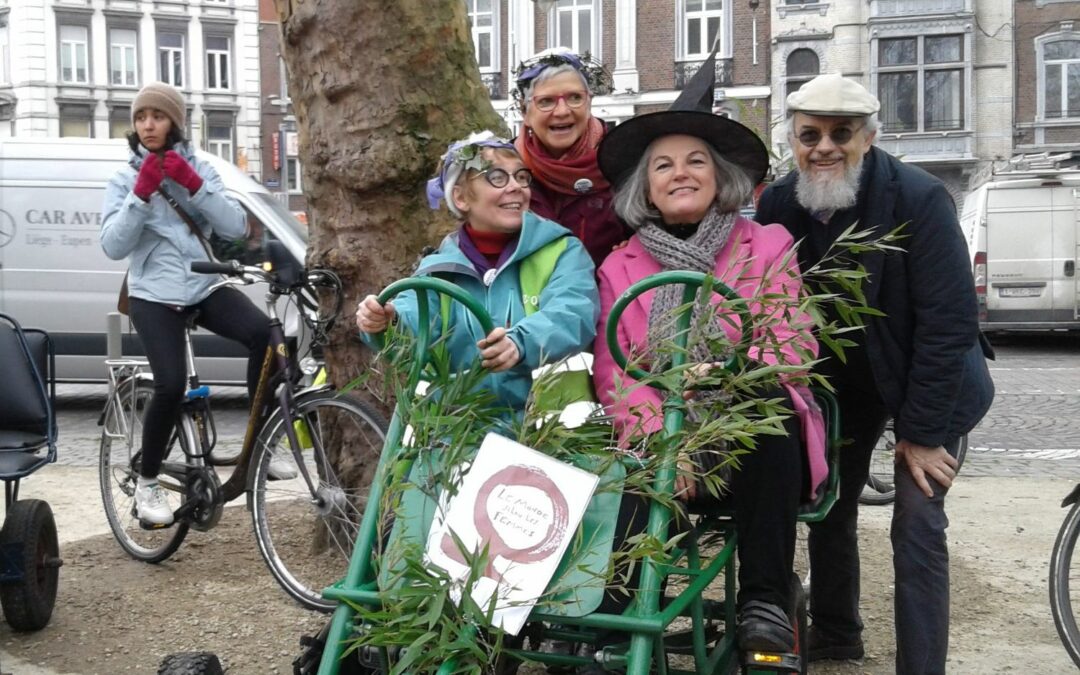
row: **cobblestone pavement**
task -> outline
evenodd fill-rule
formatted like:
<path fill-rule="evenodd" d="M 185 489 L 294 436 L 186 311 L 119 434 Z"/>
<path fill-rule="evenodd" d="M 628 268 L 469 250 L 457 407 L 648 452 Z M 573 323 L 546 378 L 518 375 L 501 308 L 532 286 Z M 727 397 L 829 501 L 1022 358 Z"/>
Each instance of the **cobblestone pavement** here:
<path fill-rule="evenodd" d="M 1022 475 L 1027 476 L 1080 477 L 1080 335 L 1058 334 L 1007 334 L 994 339 L 998 359 L 990 364 L 997 391 L 994 405 L 982 422 L 969 436 L 969 452 L 963 471 L 967 475 L 996 476 Z M 60 441 L 59 462 L 66 465 L 89 466 L 96 464 L 100 430 L 96 421 L 104 405 L 107 390 L 104 385 L 59 385 L 58 389 Z M 221 444 L 239 447 L 246 423 L 245 390 L 239 387 L 212 387 L 213 410 Z"/>
<path fill-rule="evenodd" d="M 996 389 L 994 404 L 979 426 L 969 434 L 969 452 L 962 472 L 967 475 L 1002 476 L 1017 475 L 1032 476 L 1075 477 L 1080 481 L 1080 343 L 1080 335 L 1052 333 L 1048 334 L 1007 334 L 993 338 L 997 359 L 990 366 Z"/>

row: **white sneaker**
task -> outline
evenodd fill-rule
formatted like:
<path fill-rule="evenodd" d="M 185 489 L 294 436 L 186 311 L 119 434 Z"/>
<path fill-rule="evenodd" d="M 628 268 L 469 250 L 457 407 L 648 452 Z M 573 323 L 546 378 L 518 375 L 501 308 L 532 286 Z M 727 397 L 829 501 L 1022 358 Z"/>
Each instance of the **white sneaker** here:
<path fill-rule="evenodd" d="M 272 453 L 268 469 L 268 478 L 272 480 L 286 480 L 294 478 L 299 474 L 298 470 L 291 454 L 287 449 L 282 448 Z"/>
<path fill-rule="evenodd" d="M 168 503 L 166 491 L 159 484 L 155 483 L 148 486 L 140 486 L 136 488 L 135 495 L 137 517 L 142 521 L 154 525 L 166 526 L 172 524 L 174 520 L 173 512 Z"/>

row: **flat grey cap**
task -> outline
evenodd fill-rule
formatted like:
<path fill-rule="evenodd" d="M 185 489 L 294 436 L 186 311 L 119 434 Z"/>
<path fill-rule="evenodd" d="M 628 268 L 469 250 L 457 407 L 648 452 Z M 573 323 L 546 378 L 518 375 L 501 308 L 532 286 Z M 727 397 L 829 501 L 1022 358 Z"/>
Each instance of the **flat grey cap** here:
<path fill-rule="evenodd" d="M 787 112 L 801 112 L 812 115 L 831 116 L 866 116 L 879 112 L 880 104 L 877 98 L 857 82 L 837 74 L 823 74 L 812 79 L 787 97 Z"/>

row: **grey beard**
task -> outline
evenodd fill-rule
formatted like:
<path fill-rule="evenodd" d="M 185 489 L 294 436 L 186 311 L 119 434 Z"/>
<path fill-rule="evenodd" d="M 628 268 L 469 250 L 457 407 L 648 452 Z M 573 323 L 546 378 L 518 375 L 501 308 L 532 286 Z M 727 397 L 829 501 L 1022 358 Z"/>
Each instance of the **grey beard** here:
<path fill-rule="evenodd" d="M 836 211 L 851 207 L 856 203 L 860 177 L 863 164 L 863 157 L 856 164 L 847 166 L 842 177 L 837 179 L 826 177 L 814 179 L 801 171 L 798 172 L 796 187 L 796 197 L 799 204 L 811 212 Z"/>

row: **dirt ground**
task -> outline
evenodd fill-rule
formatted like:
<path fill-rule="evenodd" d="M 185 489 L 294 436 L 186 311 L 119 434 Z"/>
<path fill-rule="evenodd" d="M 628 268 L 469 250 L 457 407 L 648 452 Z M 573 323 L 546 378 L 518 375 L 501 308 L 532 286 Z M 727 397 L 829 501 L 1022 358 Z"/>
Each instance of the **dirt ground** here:
<path fill-rule="evenodd" d="M 221 656 L 231 674 L 291 673 L 291 661 L 298 653 L 298 637 L 314 631 L 326 618 L 301 610 L 276 587 L 257 551 L 246 511 L 230 508 L 219 526 L 208 533 L 192 532 L 175 557 L 157 566 L 135 562 L 124 555 L 109 534 L 96 534 L 104 520 L 85 500 L 77 515 L 60 519 L 63 543 L 60 596 L 50 625 L 36 634 L 14 634 L 0 623 L 0 670 L 16 675 L 152 673 L 164 655 L 185 650 L 210 650 Z M 1073 484 L 1066 480 L 974 477 L 960 481 L 949 498 L 953 585 L 950 673 L 1062 673 L 1075 671 L 1055 633 L 1047 600 L 1047 566 L 1054 537 L 1064 513 L 1057 505 Z M 888 673 L 893 671 L 891 559 L 887 538 L 889 507 L 863 507 L 862 515 L 863 576 L 863 617 L 866 624 L 867 657 L 859 662 L 814 664 L 810 672 L 843 675 Z M 72 536 L 80 521 L 88 525 Z"/>

